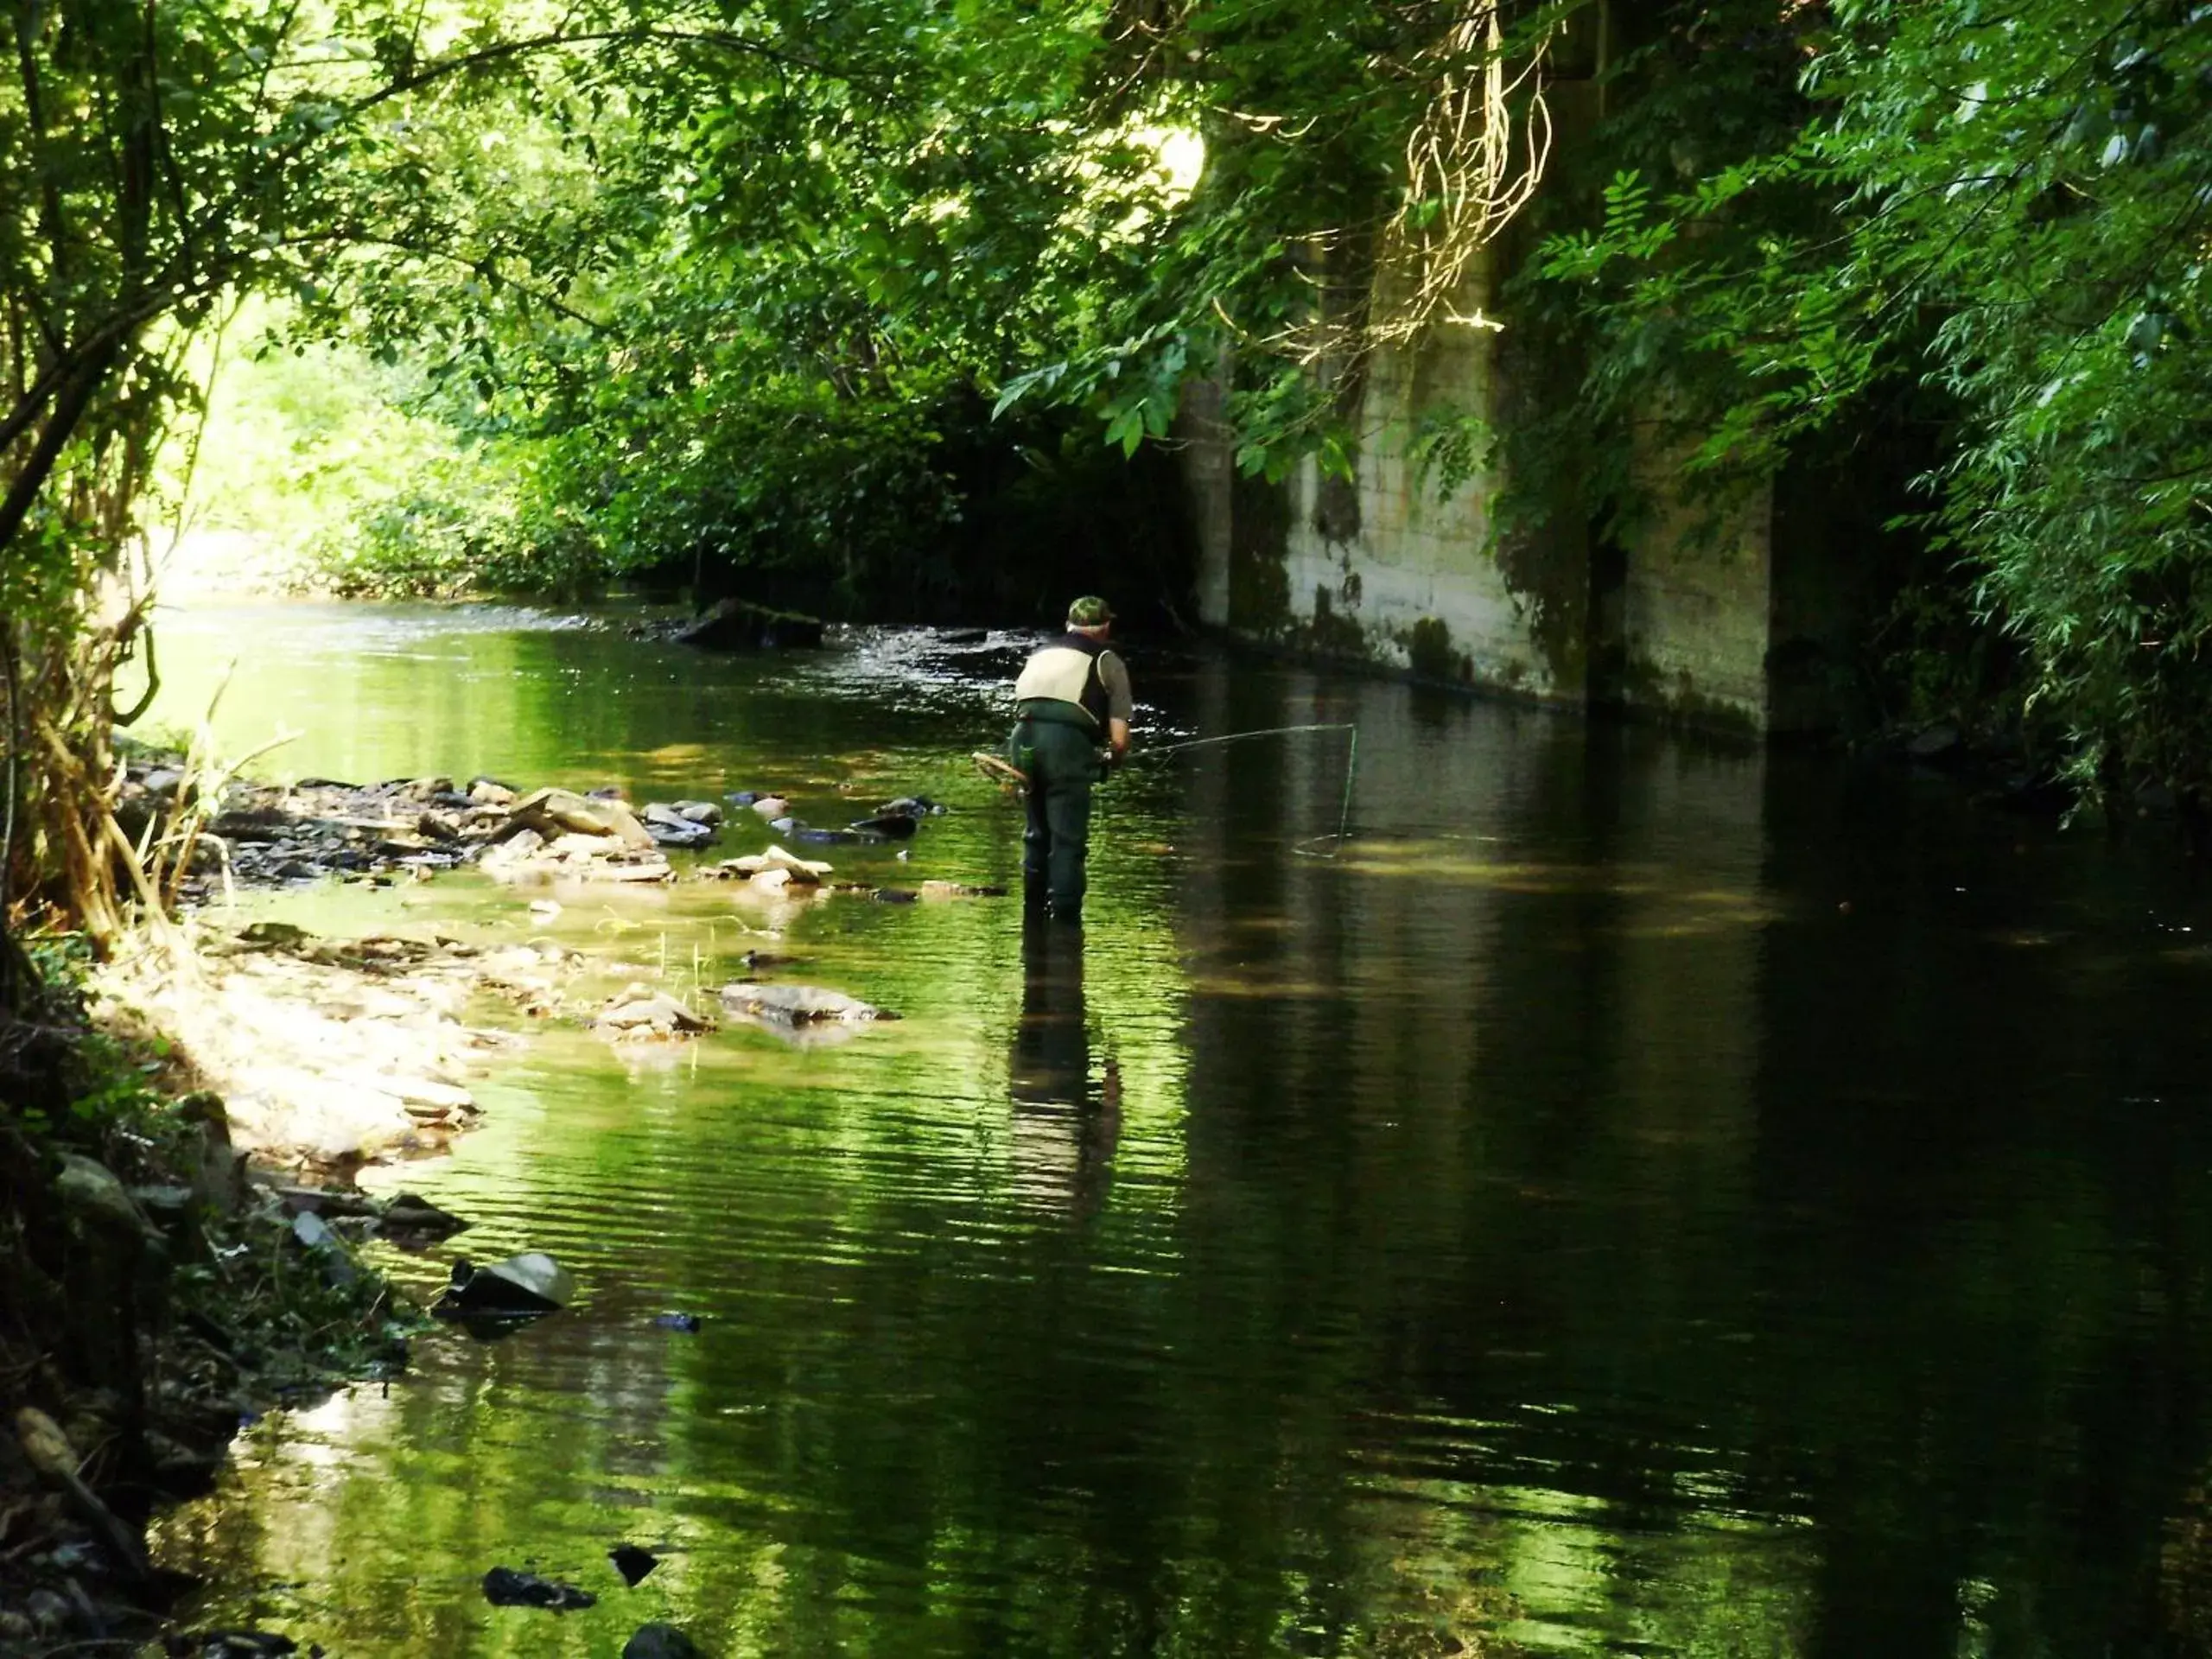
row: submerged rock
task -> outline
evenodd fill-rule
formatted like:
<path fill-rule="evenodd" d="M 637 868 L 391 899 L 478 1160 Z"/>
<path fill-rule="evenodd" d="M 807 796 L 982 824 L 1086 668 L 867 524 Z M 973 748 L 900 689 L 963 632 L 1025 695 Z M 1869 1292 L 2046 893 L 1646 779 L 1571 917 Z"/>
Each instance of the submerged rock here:
<path fill-rule="evenodd" d="M 560 1611 L 594 1606 L 597 1597 L 578 1587 L 505 1567 L 495 1567 L 486 1572 L 481 1583 L 485 1599 L 499 1606 L 530 1606 Z"/>
<path fill-rule="evenodd" d="M 848 826 L 851 830 L 890 840 L 907 839 L 915 836 L 918 822 L 914 816 L 901 812 L 888 812 L 875 817 L 855 821 Z"/>
<path fill-rule="evenodd" d="M 706 649 L 727 651 L 819 647 L 823 641 L 824 624 L 817 619 L 760 606 L 731 597 L 719 601 L 698 617 L 677 627 L 671 636 L 676 642 Z"/>
<path fill-rule="evenodd" d="M 245 1630 L 219 1630 L 169 1637 L 165 1650 L 175 1659 L 254 1659 L 257 1656 L 287 1656 L 298 1651 L 296 1640 L 279 1632 Z"/>
<path fill-rule="evenodd" d="M 940 899 L 966 898 L 1003 897 L 1008 891 L 1004 887 L 968 884 L 945 880 L 931 879 L 922 882 L 918 890 L 921 898 L 927 899 Z"/>
<path fill-rule="evenodd" d="M 631 1637 L 623 1649 L 622 1659 L 702 1659 L 702 1651 L 693 1641 L 677 1627 L 663 1623 L 652 1623 L 640 1627 Z"/>

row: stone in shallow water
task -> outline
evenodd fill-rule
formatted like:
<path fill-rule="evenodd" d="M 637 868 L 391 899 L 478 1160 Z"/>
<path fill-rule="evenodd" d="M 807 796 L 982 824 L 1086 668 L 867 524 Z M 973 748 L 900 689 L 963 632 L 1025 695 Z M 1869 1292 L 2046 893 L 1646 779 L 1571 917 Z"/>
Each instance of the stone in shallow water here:
<path fill-rule="evenodd" d="M 620 799 L 580 796 L 569 791 L 550 787 L 536 791 L 515 803 L 507 822 L 516 833 L 529 828 L 545 836 L 565 832 L 615 838 L 635 849 L 649 848 L 652 841 L 638 818 Z"/>
<path fill-rule="evenodd" d="M 677 999 L 640 984 L 632 984 L 609 1001 L 594 1023 L 603 1034 L 620 1039 L 642 1039 L 694 1034 L 713 1029 L 712 1022 L 699 1016 Z"/>
<path fill-rule="evenodd" d="M 486 1572 L 482 1581 L 483 1595 L 494 1605 L 540 1607 L 558 1612 L 595 1605 L 596 1597 L 582 1588 L 508 1567 L 496 1566 Z"/>
<path fill-rule="evenodd" d="M 777 1024 L 793 1026 L 819 1023 L 858 1024 L 898 1017 L 842 992 L 818 987 L 734 982 L 723 986 L 719 994 L 725 1007 L 737 1014 Z"/>
<path fill-rule="evenodd" d="M 539 1252 L 524 1252 L 497 1262 L 477 1267 L 464 1257 L 455 1259 L 448 1287 L 431 1309 L 442 1317 L 492 1316 L 526 1318 L 556 1311 L 574 1297 L 573 1277 L 550 1256 Z"/>
<path fill-rule="evenodd" d="M 252 1656 L 285 1656 L 298 1651 L 294 1639 L 280 1633 L 257 1630 L 213 1630 L 172 1639 L 168 1652 L 193 1656 L 193 1659 L 247 1659 Z"/>
<path fill-rule="evenodd" d="M 653 1623 L 642 1626 L 632 1637 L 623 1649 L 622 1659 L 701 1659 L 701 1650 L 690 1638 L 677 1628 L 663 1623 Z"/>

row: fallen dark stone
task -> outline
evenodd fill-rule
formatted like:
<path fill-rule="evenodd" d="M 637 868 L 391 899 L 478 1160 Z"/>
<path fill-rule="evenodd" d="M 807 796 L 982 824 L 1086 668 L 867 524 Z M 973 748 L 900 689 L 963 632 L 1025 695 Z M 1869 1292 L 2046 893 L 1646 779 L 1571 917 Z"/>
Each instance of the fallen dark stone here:
<path fill-rule="evenodd" d="M 478 1267 L 462 1256 L 453 1262 L 450 1284 L 430 1310 L 435 1315 L 448 1318 L 529 1319 L 558 1310 L 574 1296 L 571 1276 L 548 1255 L 527 1251 L 501 1262 Z"/>
<path fill-rule="evenodd" d="M 918 901 L 920 895 L 915 890 L 892 888 L 879 888 L 873 891 L 870 896 L 876 902 L 890 904 L 911 904 Z"/>
<path fill-rule="evenodd" d="M 315 1214 L 327 1217 L 344 1216 L 363 1217 L 378 1213 L 375 1203 L 361 1194 L 332 1189 L 293 1185 L 270 1189 L 283 1206 L 293 1215 Z"/>
<path fill-rule="evenodd" d="M 486 1600 L 500 1606 L 532 1606 L 561 1612 L 595 1605 L 596 1596 L 575 1586 L 504 1567 L 495 1567 L 486 1573 L 481 1586 Z"/>
<path fill-rule="evenodd" d="M 385 1232 L 442 1237 L 467 1229 L 471 1224 L 410 1192 L 396 1195 L 382 1211 L 381 1221 Z"/>
<path fill-rule="evenodd" d="M 871 838 L 857 831 L 822 829 L 792 823 L 780 831 L 786 838 L 809 844 L 861 844 Z"/>
<path fill-rule="evenodd" d="M 213 834 L 231 841 L 265 842 L 277 839 L 296 821 L 275 809 L 249 808 L 224 812 L 213 818 L 207 827 Z"/>
<path fill-rule="evenodd" d="M 653 1571 L 658 1564 L 658 1559 L 651 1550 L 625 1541 L 608 1551 L 608 1558 L 628 1586 L 633 1587 Z"/>
<path fill-rule="evenodd" d="M 1914 735 L 1905 745 L 1905 754 L 1916 760 L 1929 761 L 1947 757 L 1961 747 L 1962 739 L 1959 728 L 1949 722 L 1942 722 L 1928 728 Z"/>
<path fill-rule="evenodd" d="M 168 1637 L 163 1646 L 173 1659 L 245 1659 L 249 1656 L 283 1656 L 297 1652 L 296 1641 L 281 1633 L 255 1630 L 213 1630 Z"/>
<path fill-rule="evenodd" d="M 696 1314 L 678 1313 L 658 1314 L 653 1322 L 657 1326 L 686 1333 L 696 1333 L 702 1328 L 702 1319 Z"/>
<path fill-rule="evenodd" d="M 671 637 L 676 641 L 705 649 L 729 651 L 820 647 L 825 626 L 817 619 L 778 611 L 732 598 L 722 600 L 696 619 L 678 627 Z"/>
<path fill-rule="evenodd" d="M 853 831 L 891 840 L 911 839 L 916 833 L 918 819 L 907 814 L 893 812 L 853 822 L 848 826 Z"/>
<path fill-rule="evenodd" d="M 689 1637 L 675 1626 L 654 1622 L 640 1627 L 632 1637 L 623 1649 L 622 1659 L 702 1659 L 701 1650 Z"/>
<path fill-rule="evenodd" d="M 363 786 L 348 782 L 321 777 L 309 777 L 300 779 L 296 786 L 300 790 L 323 789 L 359 793 Z"/>

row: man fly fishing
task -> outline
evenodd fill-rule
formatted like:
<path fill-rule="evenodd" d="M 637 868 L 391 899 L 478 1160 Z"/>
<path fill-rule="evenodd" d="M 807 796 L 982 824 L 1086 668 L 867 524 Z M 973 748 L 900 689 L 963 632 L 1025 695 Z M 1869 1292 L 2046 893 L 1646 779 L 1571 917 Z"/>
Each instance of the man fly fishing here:
<path fill-rule="evenodd" d="M 1071 602 L 1065 634 L 1031 655 L 1015 684 L 1016 720 L 1009 742 L 1009 758 L 1028 783 L 1023 865 L 1026 906 L 1064 922 L 1079 922 L 1086 884 L 1085 870 L 1092 785 L 1128 755 L 1133 697 L 1126 667 L 1108 645 L 1114 613 L 1103 598 L 1085 595 Z"/>

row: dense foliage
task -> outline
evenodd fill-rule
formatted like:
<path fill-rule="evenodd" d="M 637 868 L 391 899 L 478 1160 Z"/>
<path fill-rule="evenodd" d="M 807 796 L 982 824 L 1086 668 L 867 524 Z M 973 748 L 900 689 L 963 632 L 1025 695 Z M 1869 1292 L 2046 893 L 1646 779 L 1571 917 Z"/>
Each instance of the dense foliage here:
<path fill-rule="evenodd" d="M 1580 292 L 1607 343 L 1592 381 L 1696 385 L 1707 465 L 1771 473 L 1808 443 L 1860 437 L 1878 400 L 1907 395 L 1942 427 L 1923 479 L 1922 526 L 1985 626 L 2005 631 L 2025 655 L 2024 702 L 2063 728 L 2076 777 L 2166 781 L 2190 795 L 2212 766 L 2212 686 L 2203 671 L 2212 428 L 2205 407 L 2204 261 L 2212 194 L 2212 10 L 2181 0 L 2035 0 L 1997 9 L 1974 0 L 1838 0 L 1830 8 L 1794 7 L 1801 113 L 1787 130 L 1752 135 L 1686 179 L 1624 168 L 1606 189 L 1603 229 L 1550 245 L 1547 274 Z"/>

